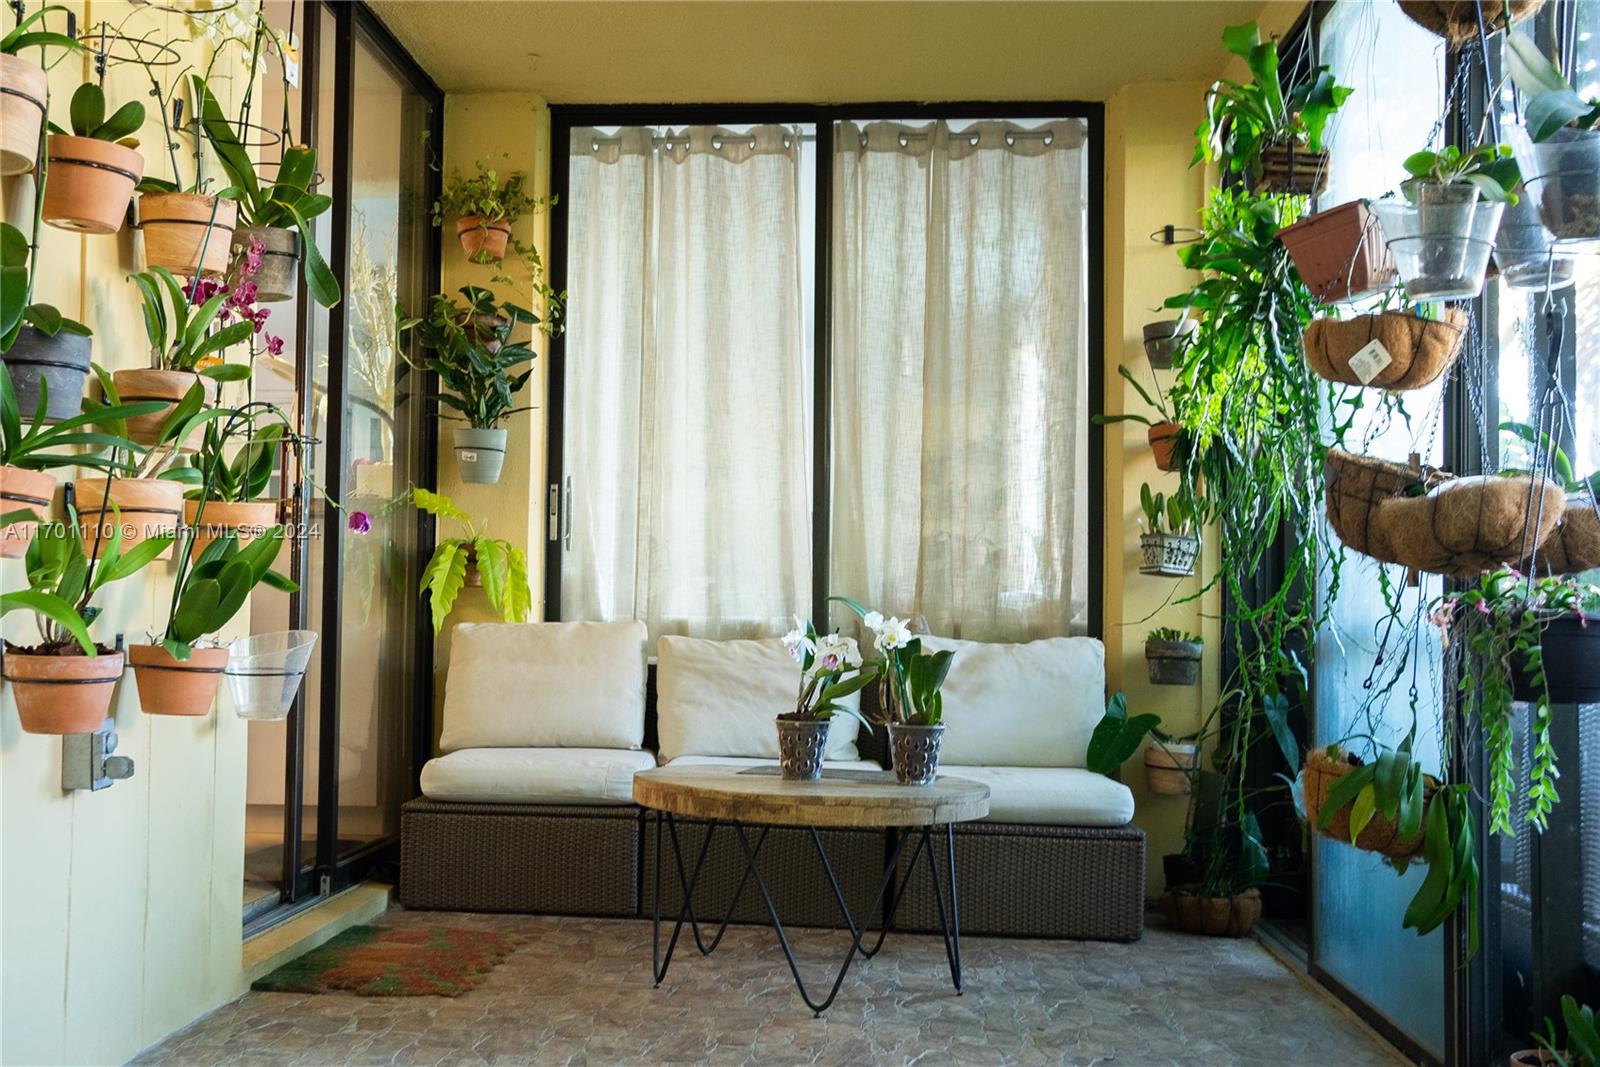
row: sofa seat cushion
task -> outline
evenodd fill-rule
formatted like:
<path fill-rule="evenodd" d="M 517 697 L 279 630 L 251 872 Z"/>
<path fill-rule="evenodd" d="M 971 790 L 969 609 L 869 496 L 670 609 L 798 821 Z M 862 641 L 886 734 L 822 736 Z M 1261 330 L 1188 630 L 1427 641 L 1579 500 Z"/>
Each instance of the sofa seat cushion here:
<path fill-rule="evenodd" d="M 1095 827 L 1119 827 L 1128 824 L 1134 816 L 1134 798 L 1128 787 L 1103 775 L 1077 768 L 1001 767 L 948 765 L 941 763 L 940 775 L 968 779 L 988 785 L 991 793 L 988 822 Z"/>
<path fill-rule="evenodd" d="M 671 766 L 709 765 L 747 767 L 765 766 L 778 767 L 779 759 L 715 756 L 684 755 L 670 761 Z M 826 759 L 824 763 L 824 769 L 849 770 L 880 771 L 884 769 L 878 763 L 868 760 L 846 759 Z"/>
<path fill-rule="evenodd" d="M 942 745 L 942 763 L 968 766 L 1085 768 L 1088 743 L 1105 710 L 1105 653 L 1101 641 L 1085 637 L 1054 637 L 1020 644 L 986 643 L 931 636 L 921 638 L 924 651 L 952 650 L 955 654 L 942 693 L 943 720 L 948 727 Z"/>
<path fill-rule="evenodd" d="M 656 677 L 659 748 L 663 763 L 685 755 L 748 757 L 776 760 L 778 754 L 776 715 L 793 711 L 801 676 L 800 667 L 789 655 L 780 639 L 722 641 L 666 635 L 658 641 Z M 830 727 L 826 757 L 833 760 L 857 760 L 857 720 L 840 714 Z M 859 707 L 859 693 L 840 701 L 850 707 Z"/>
<path fill-rule="evenodd" d="M 631 804 L 633 775 L 656 766 L 654 756 L 648 751 L 581 748 L 477 748 L 459 750 L 428 761 L 421 774 L 421 790 L 431 800 L 480 803 L 557 804 Z"/>

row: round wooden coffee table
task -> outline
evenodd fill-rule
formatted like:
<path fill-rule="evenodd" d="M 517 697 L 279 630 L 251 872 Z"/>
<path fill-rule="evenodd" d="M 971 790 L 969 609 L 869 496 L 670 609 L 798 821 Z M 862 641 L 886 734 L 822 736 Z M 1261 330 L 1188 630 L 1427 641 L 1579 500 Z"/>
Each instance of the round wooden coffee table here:
<path fill-rule="evenodd" d="M 654 980 L 658 987 L 664 978 L 684 924 L 690 924 L 698 951 L 709 956 L 719 944 L 747 882 L 754 880 L 803 1000 L 818 1016 L 832 1004 L 855 957 L 872 958 L 881 948 L 905 883 L 889 892 L 903 851 L 914 840 L 910 871 L 925 852 L 953 984 L 958 996 L 962 988 L 953 824 L 983 818 L 989 811 L 989 787 L 974 781 L 942 776 L 929 786 L 901 786 L 890 771 L 828 770 L 819 782 L 782 780 L 775 765 L 747 768 L 714 765 L 666 766 L 634 775 L 633 801 L 654 813 L 656 841 L 652 923 Z M 804 984 L 775 904 L 757 861 L 768 827 L 806 828 L 852 939 L 826 998 L 815 1001 Z M 850 912 L 817 830 L 821 828 L 902 828 L 885 862 L 879 889 L 864 923 L 858 924 Z M 703 938 L 691 902 L 712 838 L 721 826 L 732 830 L 744 852 L 745 868 L 732 902 L 709 945 Z M 683 902 L 664 952 L 661 945 L 662 832 L 669 835 Z M 692 870 L 687 871 L 675 824 L 680 817 L 709 824 Z M 948 870 L 942 880 L 931 835 L 943 827 Z M 864 940 L 880 910 L 884 915 L 870 947 Z M 753 844 L 745 828 L 754 825 L 763 828 Z M 948 909 L 942 881 L 948 881 Z"/>

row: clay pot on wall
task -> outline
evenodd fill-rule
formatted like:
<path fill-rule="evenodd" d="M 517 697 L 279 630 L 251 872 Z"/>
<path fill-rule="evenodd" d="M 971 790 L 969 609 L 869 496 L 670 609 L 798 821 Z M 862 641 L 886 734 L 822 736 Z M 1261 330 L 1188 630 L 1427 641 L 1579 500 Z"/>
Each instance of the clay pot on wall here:
<path fill-rule="evenodd" d="M 482 264 L 495 263 L 504 259 L 512 232 L 509 223 L 503 220 L 485 221 L 480 216 L 464 216 L 456 222 L 456 231 L 463 251 L 471 262 Z"/>
<path fill-rule="evenodd" d="M 1190 772 L 1198 763 L 1198 750 L 1196 744 L 1175 742 L 1162 745 L 1152 744 L 1146 747 L 1144 754 L 1148 790 L 1152 793 L 1163 795 L 1188 795 L 1191 791 Z"/>
<path fill-rule="evenodd" d="M 28 733 L 58 735 L 96 732 L 106 719 L 116 684 L 122 676 L 124 659 L 123 654 L 104 650 L 92 657 L 84 655 L 78 646 L 74 645 L 58 654 L 39 655 L 8 651 L 3 656 L 3 677 L 11 683 L 22 729 Z"/>
<path fill-rule="evenodd" d="M 111 372 L 120 401 L 126 404 L 144 401 L 169 401 L 167 409 L 148 415 L 131 417 L 126 420 L 129 438 L 146 446 L 156 442 L 165 423 L 178 403 L 198 381 L 203 385 L 207 407 L 214 406 L 217 400 L 219 387 L 216 382 L 190 371 L 131 369 Z M 183 446 L 191 451 L 200 448 L 204 431 L 201 427 L 191 432 Z"/>
<path fill-rule="evenodd" d="M 0 54 L 0 175 L 22 174 L 33 170 L 37 162 L 40 130 L 46 113 L 48 90 L 45 71 L 36 63 L 16 55 Z"/>
<path fill-rule="evenodd" d="M 80 519 L 79 528 L 87 553 L 95 552 L 96 537 L 109 541 L 114 529 L 112 505 L 117 507 L 116 523 L 120 523 L 122 553 L 149 538 L 176 532 L 183 512 L 183 484 L 157 479 L 111 479 L 108 498 L 106 478 L 84 478 L 75 483 L 75 505 Z M 169 546 L 157 559 L 171 559 L 172 551 Z"/>
<path fill-rule="evenodd" d="M 144 175 L 143 156 L 136 150 L 117 143 L 89 137 L 55 134 L 48 139 L 47 153 L 50 166 L 43 211 L 44 221 L 59 228 L 96 235 L 117 233 L 122 227 L 135 187 Z"/>
<path fill-rule="evenodd" d="M 191 557 L 197 557 L 213 541 L 229 532 L 235 533 L 238 547 L 244 547 L 278 522 L 279 504 L 274 500 L 238 502 L 206 500 L 202 517 L 199 500 L 186 500 L 184 506 L 185 524 L 195 526 L 197 518 L 203 520 L 194 535 Z"/>
<path fill-rule="evenodd" d="M 1177 449 L 1182 433 L 1182 426 L 1175 422 L 1163 422 L 1152 425 L 1147 431 L 1147 439 L 1153 454 L 1157 468 L 1165 472 L 1174 472 L 1180 470 L 1181 462 L 1177 454 Z"/>
<path fill-rule="evenodd" d="M 229 650 L 225 648 L 192 649 L 189 660 L 178 662 L 160 645 L 134 645 L 129 648 L 129 658 L 133 668 L 142 709 L 146 714 L 198 717 L 209 713 L 229 658 Z"/>
<path fill-rule="evenodd" d="M 144 237 L 145 261 L 149 267 L 161 266 L 181 277 L 193 277 L 197 272 L 217 277 L 227 270 L 237 214 L 236 203 L 210 195 L 175 193 L 142 193 L 139 199 L 140 226 Z"/>
<path fill-rule="evenodd" d="M 0 466 L 0 514 L 26 509 L 46 520 L 50 515 L 56 479 L 48 473 L 9 466 Z M 0 530 L 0 558 L 22 558 L 35 535 L 38 523 L 33 521 L 11 523 Z"/>

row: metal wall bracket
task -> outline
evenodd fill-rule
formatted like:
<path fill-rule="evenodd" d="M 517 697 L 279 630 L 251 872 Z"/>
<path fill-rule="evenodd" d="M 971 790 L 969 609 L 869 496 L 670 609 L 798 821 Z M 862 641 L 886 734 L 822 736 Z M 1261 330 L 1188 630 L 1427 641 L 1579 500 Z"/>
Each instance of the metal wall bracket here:
<path fill-rule="evenodd" d="M 135 764 L 131 757 L 113 755 L 117 742 L 117 734 L 108 727 L 100 732 L 89 734 L 71 734 L 63 736 L 62 759 L 62 786 L 65 791 L 84 790 L 99 790 L 112 785 L 114 781 L 130 778 L 134 774 Z"/>

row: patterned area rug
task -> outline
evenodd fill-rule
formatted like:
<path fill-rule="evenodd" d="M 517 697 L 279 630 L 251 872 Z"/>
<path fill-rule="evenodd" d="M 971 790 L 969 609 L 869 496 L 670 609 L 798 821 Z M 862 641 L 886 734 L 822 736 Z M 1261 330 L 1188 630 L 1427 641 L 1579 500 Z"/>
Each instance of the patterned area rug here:
<path fill-rule="evenodd" d="M 361 925 L 340 933 L 325 944 L 275 970 L 252 984 L 257 991 L 308 993 L 346 992 L 366 996 L 458 995 L 480 984 L 519 942 L 509 935 L 483 930 L 428 924 L 401 927 Z"/>

